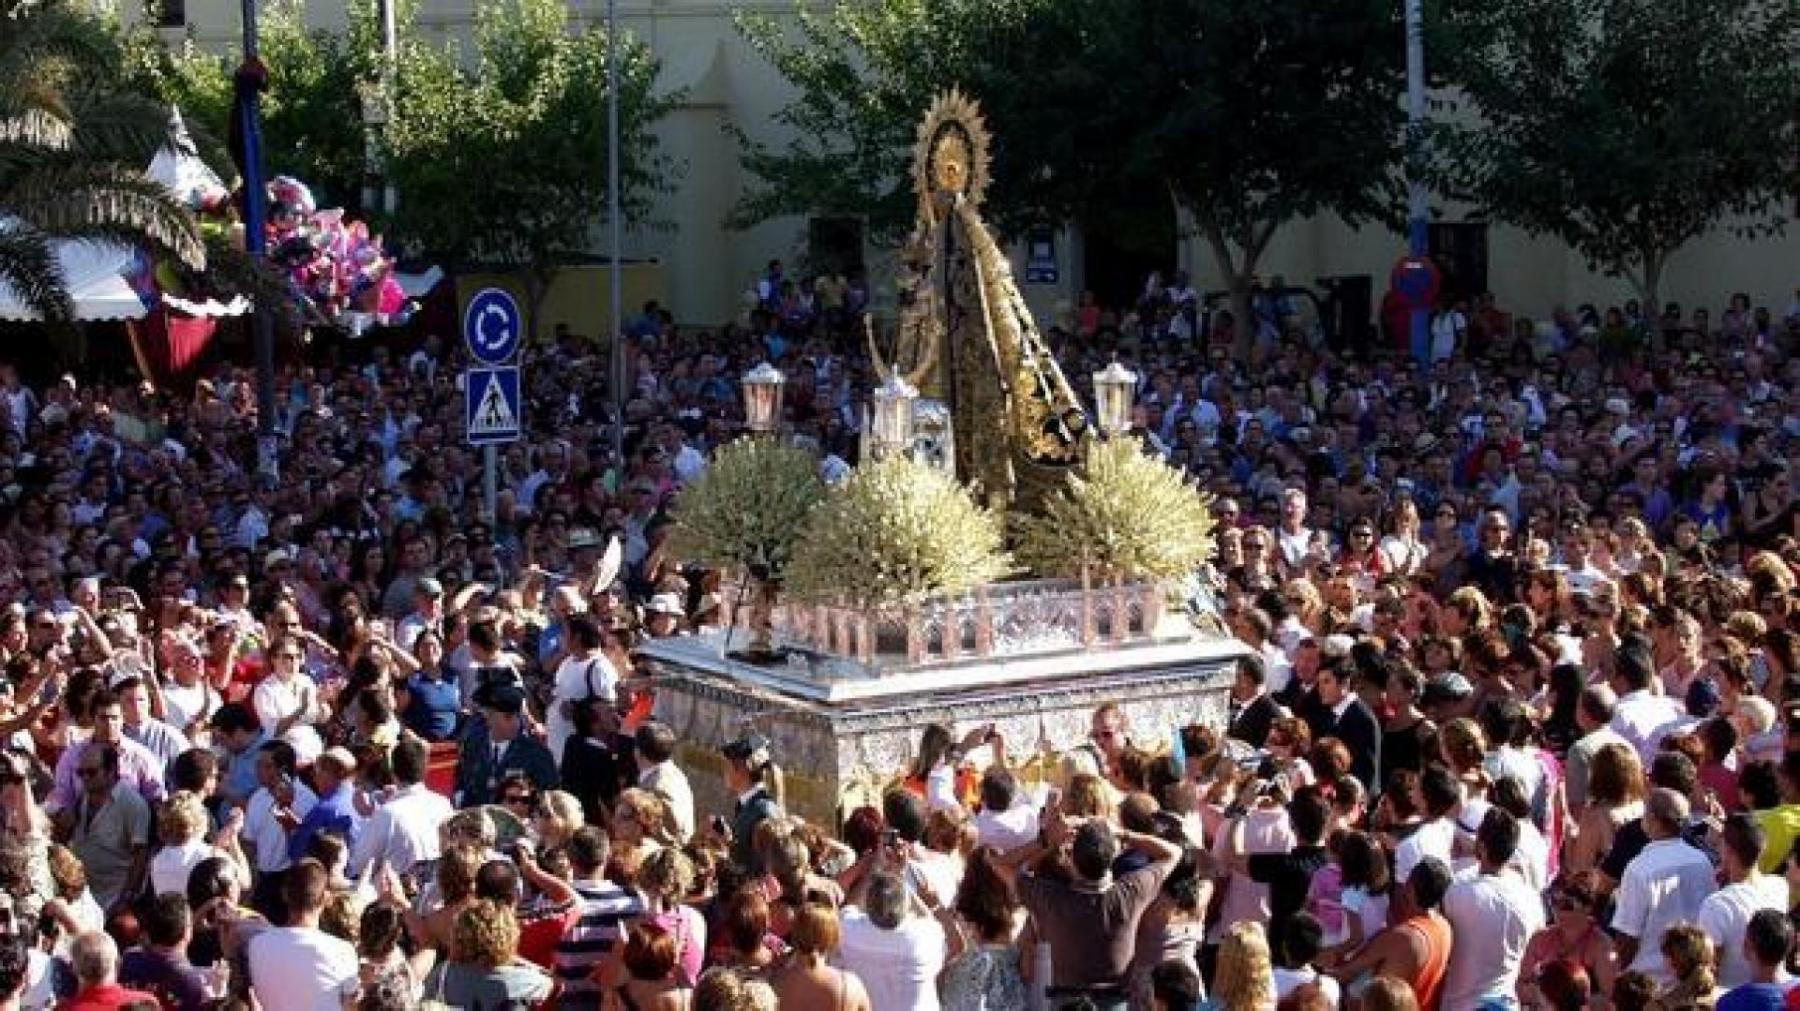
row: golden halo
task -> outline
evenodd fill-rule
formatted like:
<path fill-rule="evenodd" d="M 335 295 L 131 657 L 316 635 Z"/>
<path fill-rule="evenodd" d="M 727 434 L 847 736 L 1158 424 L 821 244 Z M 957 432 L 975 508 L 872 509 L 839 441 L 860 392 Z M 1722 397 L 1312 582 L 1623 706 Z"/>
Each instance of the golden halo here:
<path fill-rule="evenodd" d="M 936 193 L 958 192 L 974 207 L 979 208 L 990 180 L 990 138 L 978 104 L 955 87 L 936 96 L 918 126 L 913 158 L 913 181 L 922 207 L 928 207 Z"/>

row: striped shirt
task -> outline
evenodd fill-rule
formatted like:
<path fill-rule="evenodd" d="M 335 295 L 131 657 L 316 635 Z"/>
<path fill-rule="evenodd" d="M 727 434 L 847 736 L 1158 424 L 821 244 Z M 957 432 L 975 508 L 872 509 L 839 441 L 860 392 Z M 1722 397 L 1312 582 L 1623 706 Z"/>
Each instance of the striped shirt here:
<path fill-rule="evenodd" d="M 607 881 L 578 881 L 573 883 L 579 897 L 580 912 L 557 946 L 554 957 L 555 976 L 563 983 L 559 1007 L 566 1009 L 597 1009 L 601 1002 L 601 990 L 592 978 L 595 969 L 615 944 L 623 941 L 625 922 L 643 913 L 645 907 L 637 895 Z"/>

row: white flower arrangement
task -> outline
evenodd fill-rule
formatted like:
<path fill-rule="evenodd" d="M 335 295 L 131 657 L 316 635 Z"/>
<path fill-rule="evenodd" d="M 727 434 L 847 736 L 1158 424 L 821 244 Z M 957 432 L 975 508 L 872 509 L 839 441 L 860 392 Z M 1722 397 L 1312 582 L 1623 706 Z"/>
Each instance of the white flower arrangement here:
<path fill-rule="evenodd" d="M 1173 579 L 1189 575 L 1210 558 L 1215 548 L 1210 497 L 1188 482 L 1182 474 L 1159 459 L 1144 454 L 1135 440 L 1116 439 L 1091 445 L 1082 470 L 1070 473 L 1063 488 L 1045 500 L 1040 514 L 1018 517 L 1016 550 L 1021 561 L 1034 572 L 1045 577 L 1077 577 L 1084 571 L 1096 581 Z"/>
<path fill-rule="evenodd" d="M 720 567 L 758 570 L 770 578 L 781 579 L 804 522 L 826 493 L 815 458 L 805 450 L 775 439 L 743 438 L 719 448 L 702 474 L 682 491 L 673 511 L 675 552 L 678 557 Z"/>
<path fill-rule="evenodd" d="M 862 465 L 815 508 L 795 548 L 787 573 L 787 590 L 800 599 L 868 608 L 919 600 L 931 594 L 960 592 L 1007 575 L 1012 566 L 1005 549 L 1001 518 L 978 505 L 963 487 L 939 469 L 902 457 Z"/>

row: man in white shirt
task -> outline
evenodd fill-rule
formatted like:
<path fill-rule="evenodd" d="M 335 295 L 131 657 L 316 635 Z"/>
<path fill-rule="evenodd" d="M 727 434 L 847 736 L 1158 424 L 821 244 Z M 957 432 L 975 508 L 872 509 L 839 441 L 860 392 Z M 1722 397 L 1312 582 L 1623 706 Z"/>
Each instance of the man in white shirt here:
<path fill-rule="evenodd" d="M 1668 697 L 1652 693 L 1654 670 L 1648 652 L 1635 646 L 1626 646 L 1617 651 L 1612 679 L 1614 690 L 1619 694 L 1610 727 L 1635 748 L 1646 767 L 1650 763 L 1668 729 L 1686 716 L 1682 703 Z"/>
<path fill-rule="evenodd" d="M 320 916 L 329 894 L 329 874 L 317 861 L 306 859 L 297 864 L 286 878 L 282 894 L 290 913 L 290 926 L 263 930 L 252 939 L 248 949 L 251 989 L 263 1011 L 341 1011 L 359 989 L 359 959 L 354 945 L 319 930 Z"/>
<path fill-rule="evenodd" d="M 255 770 L 259 787 L 247 802 L 243 833 L 257 877 L 253 905 L 273 922 L 282 922 L 283 882 L 293 864 L 288 851 L 289 836 L 317 803 L 316 794 L 297 778 L 295 751 L 286 741 L 275 740 L 263 743 L 257 753 Z"/>
<path fill-rule="evenodd" d="M 356 878 L 376 873 L 385 865 L 404 877 L 420 864 L 437 860 L 440 855 L 439 828 L 455 814 L 448 799 L 424 786 L 422 782 L 428 766 L 429 748 L 422 740 L 407 736 L 397 744 L 392 753 L 392 765 L 398 789 L 368 818 L 351 854 L 347 873 Z"/>
<path fill-rule="evenodd" d="M 394 642 L 405 650 L 412 651 L 420 635 L 426 631 L 441 632 L 444 618 L 444 588 L 438 579 L 428 576 L 422 576 L 413 585 L 413 608 L 397 623 Z"/>
<path fill-rule="evenodd" d="M 604 636 L 595 617 L 578 613 L 566 621 L 566 657 L 555 672 L 553 696 L 547 718 L 547 743 L 551 754 L 560 764 L 567 741 L 575 734 L 574 709 L 581 702 L 592 699 L 599 705 L 617 705 L 619 674 L 603 651 Z"/>
<path fill-rule="evenodd" d="M 1754 968 L 1747 959 L 1743 941 L 1751 918 L 1764 908 L 1784 915 L 1789 907 L 1789 888 L 1785 877 L 1759 873 L 1758 862 L 1765 840 L 1765 833 L 1753 816 L 1739 812 L 1727 820 L 1722 831 L 1721 864 L 1727 885 L 1703 899 L 1695 922 L 1714 944 L 1717 954 L 1719 987 L 1730 989 L 1752 981 Z"/>
<path fill-rule="evenodd" d="M 1480 869 L 1474 877 L 1454 883 L 1444 897 L 1444 911 L 1455 939 L 1442 985 L 1442 1008 L 1477 1008 L 1489 1001 L 1504 1001 L 1510 1007 L 1526 944 L 1546 923 L 1543 899 L 1507 868 L 1516 853 L 1520 828 L 1513 816 L 1500 808 L 1489 808 L 1477 833 L 1475 846 Z"/>
<path fill-rule="evenodd" d="M 1592 685 L 1585 689 L 1579 698 L 1575 721 L 1584 734 L 1570 748 L 1565 759 L 1564 789 L 1567 811 L 1571 819 L 1578 820 L 1587 800 L 1589 772 L 1593 757 L 1607 744 L 1631 745 L 1609 726 L 1614 714 L 1617 695 L 1606 685 Z"/>
<path fill-rule="evenodd" d="M 1395 880 L 1404 885 L 1415 867 L 1426 857 L 1435 857 L 1447 867 L 1452 867 L 1456 829 L 1455 818 L 1462 804 L 1461 789 L 1453 774 L 1442 766 L 1434 764 L 1426 768 L 1419 780 L 1417 801 L 1426 813 L 1426 820 L 1400 843 L 1395 852 Z"/>
<path fill-rule="evenodd" d="M 842 968 L 862 979 L 873 1008 L 903 1008 L 912 1011 L 936 1011 L 940 1006 L 935 982 L 947 955 L 947 942 L 943 927 L 936 919 L 908 908 L 918 900 L 912 896 L 899 876 L 884 870 L 868 873 L 853 891 L 842 913 L 842 934 L 839 952 Z"/>
<path fill-rule="evenodd" d="M 1277 533 L 1277 547 L 1281 560 L 1289 573 L 1298 574 L 1323 558 L 1328 548 L 1324 535 L 1306 526 L 1308 503 L 1306 493 L 1298 488 L 1287 488 L 1282 495 L 1282 514 Z"/>
<path fill-rule="evenodd" d="M 1627 867 L 1615 895 L 1615 910 L 1611 925 L 1620 967 L 1649 974 L 1661 987 L 1674 982 L 1660 951 L 1663 933 L 1678 923 L 1695 921 L 1702 904 L 1715 888 L 1712 865 L 1703 853 L 1683 840 L 1680 833 L 1690 811 L 1687 799 L 1676 791 L 1660 787 L 1649 792 L 1642 821 L 1650 842 Z"/>
<path fill-rule="evenodd" d="M 1038 810 L 1029 803 L 1020 803 L 1017 780 L 1009 770 L 994 765 L 984 772 L 979 787 L 981 809 L 974 818 L 978 844 L 992 846 L 998 852 L 1003 854 L 1034 841 L 1039 832 Z"/>
<path fill-rule="evenodd" d="M 641 725 L 635 733 L 635 758 L 639 771 L 638 785 L 663 799 L 669 810 L 680 842 L 688 842 L 695 830 L 695 804 L 691 786 L 684 772 L 672 761 L 678 740 L 671 726 L 652 719 Z"/>

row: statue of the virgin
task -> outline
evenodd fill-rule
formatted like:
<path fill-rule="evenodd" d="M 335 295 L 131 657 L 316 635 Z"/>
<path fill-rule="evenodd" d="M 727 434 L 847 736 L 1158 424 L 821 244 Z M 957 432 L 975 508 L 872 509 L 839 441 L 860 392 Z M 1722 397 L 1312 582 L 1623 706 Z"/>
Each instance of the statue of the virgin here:
<path fill-rule="evenodd" d="M 1044 341 L 1014 281 L 1009 260 L 983 222 L 979 212 L 989 179 L 989 138 L 976 103 L 954 89 L 938 97 L 920 122 L 912 172 L 919 207 L 915 228 L 901 252 L 899 323 L 892 363 L 924 397 L 946 404 L 951 419 L 955 474 L 993 508 L 1027 506 L 1058 485 L 1065 470 L 1079 461 L 1090 432 L 1086 414 Z M 876 350 L 878 369 L 888 367 Z"/>

